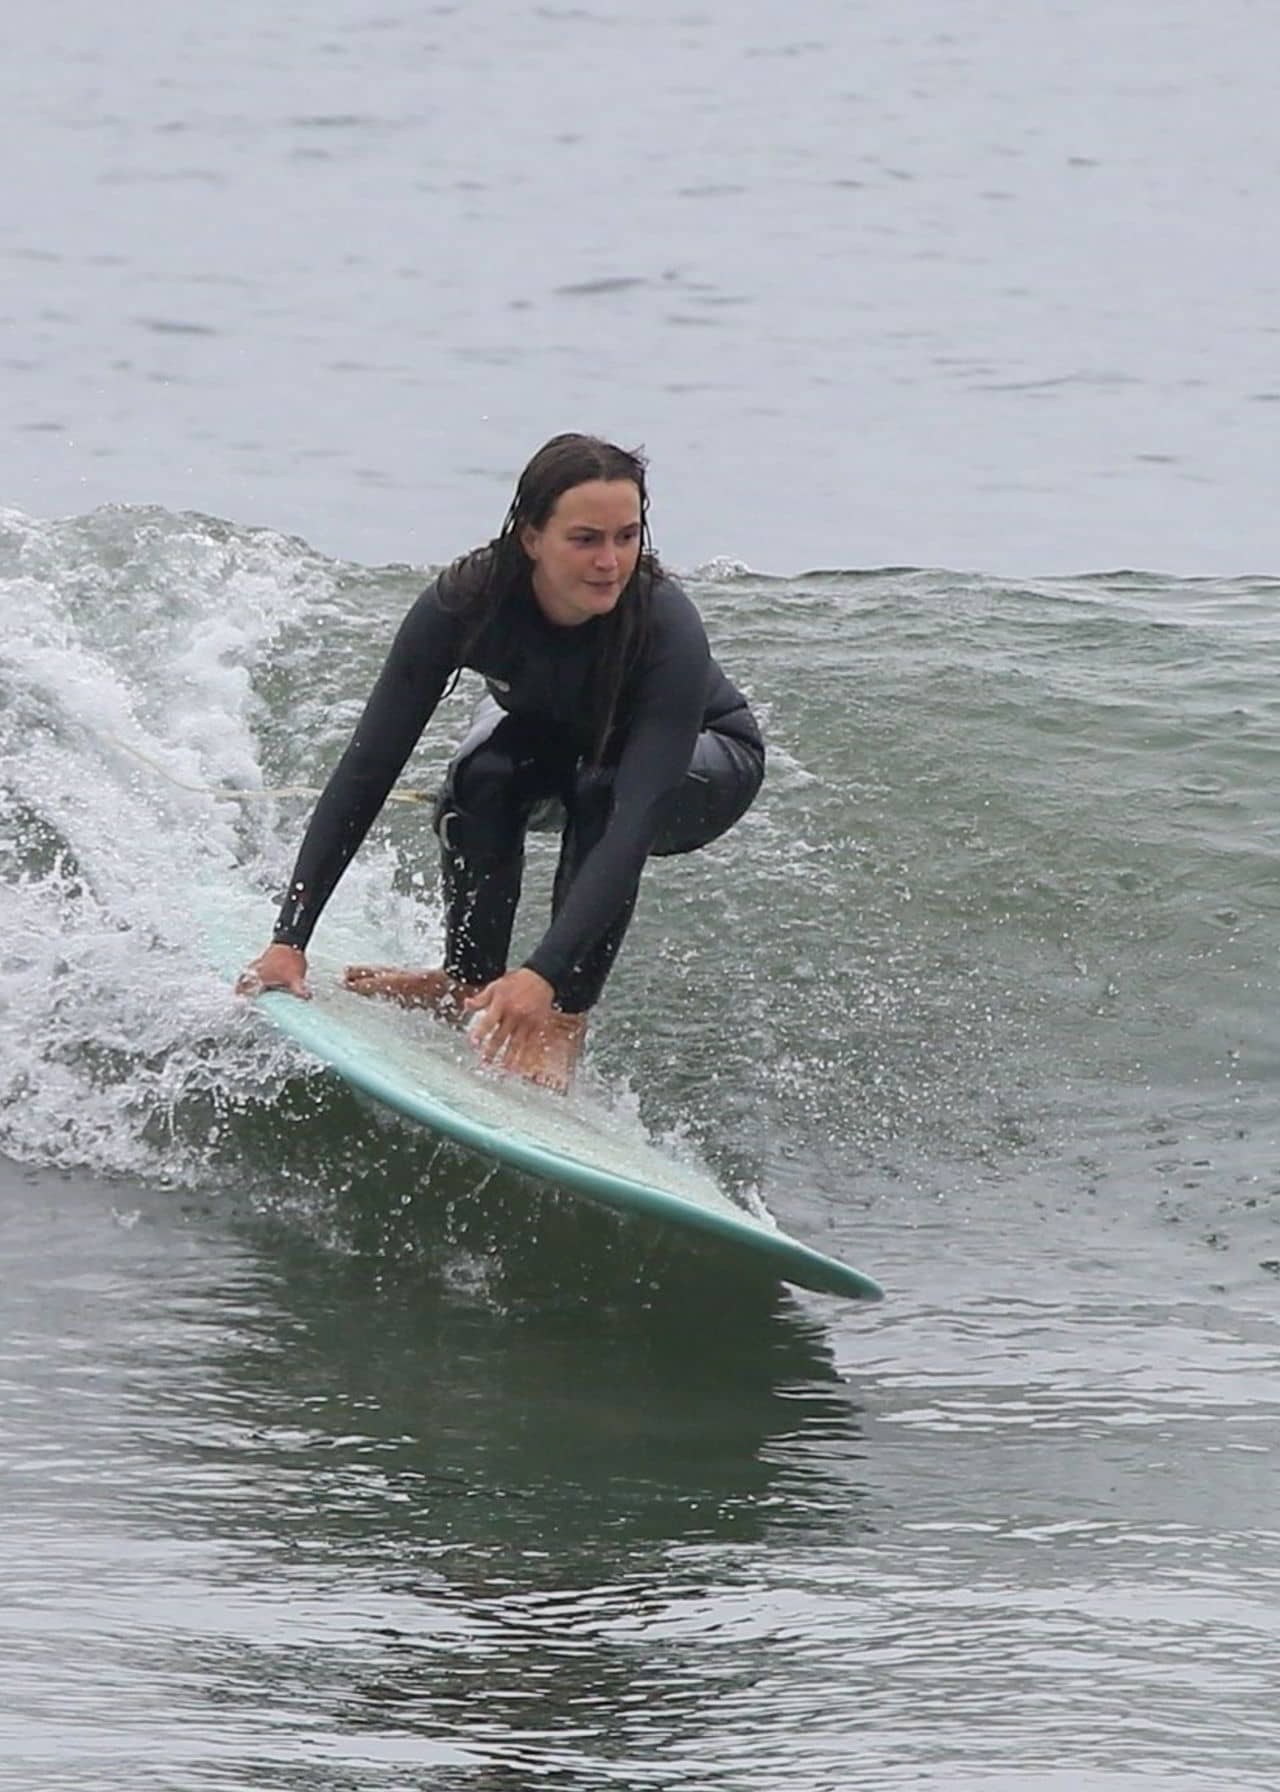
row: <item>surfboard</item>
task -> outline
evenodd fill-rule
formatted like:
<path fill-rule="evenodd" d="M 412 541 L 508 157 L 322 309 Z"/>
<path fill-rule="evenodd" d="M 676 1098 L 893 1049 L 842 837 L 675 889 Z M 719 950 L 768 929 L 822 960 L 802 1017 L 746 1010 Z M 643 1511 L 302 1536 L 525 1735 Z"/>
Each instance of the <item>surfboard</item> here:
<path fill-rule="evenodd" d="M 705 1169 L 653 1144 L 629 1115 L 620 1115 L 592 1092 L 556 1095 L 482 1063 L 461 1031 L 427 1013 L 352 994 L 340 982 L 341 964 L 313 952 L 309 957 L 310 1001 L 279 992 L 258 995 L 253 1004 L 265 1019 L 357 1088 L 405 1117 L 481 1155 L 620 1215 L 643 1217 L 718 1245 L 720 1257 L 811 1290 L 862 1300 L 879 1300 L 884 1292 L 869 1275 L 794 1238 L 779 1228 L 766 1210 L 754 1211 L 729 1198 Z"/>

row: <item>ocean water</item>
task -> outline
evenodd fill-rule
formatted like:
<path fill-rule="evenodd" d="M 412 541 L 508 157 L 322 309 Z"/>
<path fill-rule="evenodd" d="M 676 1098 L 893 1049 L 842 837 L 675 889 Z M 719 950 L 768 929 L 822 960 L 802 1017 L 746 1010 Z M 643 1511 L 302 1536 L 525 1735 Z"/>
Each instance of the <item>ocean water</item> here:
<path fill-rule="evenodd" d="M 115 8 L 67 0 L 8 21 L 3 123 L 10 180 L 0 223 L 5 280 L 3 376 L 13 447 L 5 498 L 34 514 L 79 514 L 104 501 L 162 503 L 301 534 L 325 551 L 367 562 L 438 560 L 491 533 L 519 465 L 555 429 L 588 427 L 650 446 L 661 547 L 686 567 L 722 553 L 771 570 L 906 563 L 1040 575 L 1115 566 L 1236 575 L 1275 569 L 1275 410 L 1280 400 L 1280 257 L 1270 203 L 1280 146 L 1272 89 L 1280 26 L 1266 0 L 1019 6 L 1008 0 L 912 0 L 908 6 L 609 0 L 381 8 L 367 0 Z"/>
<path fill-rule="evenodd" d="M 440 7 L 409 16 L 349 3 L 302 10 L 45 11 L 15 23 L 3 113 L 15 177 L 3 212 L 8 437 L 0 515 L 0 1781 L 17 1789 L 611 1789 L 1263 1792 L 1280 1761 L 1280 1250 L 1278 938 L 1280 579 L 1274 541 L 1274 23 L 1267 8 L 952 8 Z M 759 804 L 726 841 L 650 869 L 633 933 L 593 1028 L 592 1067 L 635 1121 L 888 1289 L 877 1308 L 729 1285 L 701 1262 L 435 1145 L 352 1095 L 232 1000 L 201 941 L 209 905 L 269 920 L 317 783 L 342 746 L 398 619 L 433 567 L 494 528 L 524 455 L 555 428 L 586 424 L 653 450 L 656 535 L 768 728 L 771 773 Z M 438 941 L 433 851 L 420 806 L 389 805 L 328 917 L 405 960 Z M 405 777 L 429 789 L 468 713 L 465 688 L 442 708 Z M 538 846 L 522 928 L 536 929 L 551 858 Z"/>

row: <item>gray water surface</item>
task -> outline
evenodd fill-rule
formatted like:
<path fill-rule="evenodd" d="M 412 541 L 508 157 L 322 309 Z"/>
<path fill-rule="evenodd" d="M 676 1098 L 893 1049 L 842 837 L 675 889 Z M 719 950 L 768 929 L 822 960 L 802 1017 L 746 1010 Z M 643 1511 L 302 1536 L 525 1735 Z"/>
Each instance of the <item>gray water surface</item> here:
<path fill-rule="evenodd" d="M 889 1295 L 877 1308 L 744 1287 L 714 1264 L 482 1166 L 357 1099 L 239 1005 L 196 946 L 209 903 L 262 908 L 297 839 L 300 799 L 240 803 L 231 789 L 300 785 L 339 748 L 412 579 L 327 561 L 296 542 L 149 508 L 6 529 L 0 998 L 0 1339 L 0 1780 L 19 1788 L 688 1786 L 769 1792 L 785 1787 L 1268 1788 L 1274 1778 L 1280 1546 L 1276 963 L 1274 593 L 1270 583 L 1120 577 L 1013 585 L 959 574 L 831 573 L 787 582 L 722 571 L 693 583 L 717 648 L 769 717 L 767 791 L 733 836 L 684 862 L 656 864 L 591 1040 L 591 1068 L 659 1141 L 673 1137 L 797 1235 L 874 1273 Z M 385 957 L 428 958 L 436 922 L 421 809 L 388 813 L 345 877 L 331 911 Z M 429 786 L 468 707 L 460 691 L 406 774 Z M 532 853 L 527 928 L 535 928 L 554 854 Z"/>
<path fill-rule="evenodd" d="M 1116 1244 L 1063 1256 L 1060 1295 L 1048 1291 L 1043 1266 L 959 1261 L 945 1232 L 865 1225 L 859 1235 L 900 1289 L 876 1320 L 820 1302 L 762 1310 L 704 1290 L 698 1310 L 616 1288 L 605 1308 L 495 1307 L 474 1289 L 328 1257 L 287 1232 L 239 1230 L 206 1208 L 47 1176 L 7 1177 L 2 1201 L 6 1275 L 0 1524 L 6 1567 L 0 1781 L 15 1787 L 796 1786 L 1267 1787 L 1276 1757 L 1275 1310 L 1238 1289 L 1216 1295 L 1172 1253 L 1135 1271 Z"/>
<path fill-rule="evenodd" d="M 397 13 L 360 1 L 102 8 L 68 0 L 11 18 L 2 84 L 7 190 L 0 221 L 5 290 L 4 384 L 11 435 L 3 496 L 39 515 L 140 500 L 269 524 L 361 561 L 439 560 L 494 532 L 517 468 L 557 428 L 595 428 L 653 452 L 659 544 L 681 565 L 723 554 L 770 569 L 905 563 L 1043 572 L 1120 565 L 1220 574 L 1275 566 L 1275 446 L 1280 384 L 1280 263 L 1272 200 L 1280 143 L 1272 89 L 1280 21 L 1260 0 L 1034 7 L 951 0 L 888 6 L 745 4 L 436 5 Z"/>

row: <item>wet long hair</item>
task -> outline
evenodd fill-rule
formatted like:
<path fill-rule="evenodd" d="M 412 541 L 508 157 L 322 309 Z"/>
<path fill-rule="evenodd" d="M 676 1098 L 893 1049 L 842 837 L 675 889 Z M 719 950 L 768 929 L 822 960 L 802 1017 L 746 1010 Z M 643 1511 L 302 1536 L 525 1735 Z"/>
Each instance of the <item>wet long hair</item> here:
<path fill-rule="evenodd" d="M 592 756 L 597 763 L 604 758 L 628 675 L 643 655 L 648 633 L 651 591 L 663 572 L 651 545 L 648 520 L 647 461 L 641 449 L 627 450 L 593 436 L 569 432 L 552 437 L 532 456 L 519 477 L 513 499 L 497 537 L 453 563 L 441 581 L 441 602 L 464 615 L 463 662 L 506 605 L 529 588 L 532 565 L 520 538 L 526 526 L 542 530 L 563 493 L 590 481 L 628 481 L 637 487 L 640 504 L 640 553 L 635 568 L 613 610 L 598 619 L 591 718 Z"/>

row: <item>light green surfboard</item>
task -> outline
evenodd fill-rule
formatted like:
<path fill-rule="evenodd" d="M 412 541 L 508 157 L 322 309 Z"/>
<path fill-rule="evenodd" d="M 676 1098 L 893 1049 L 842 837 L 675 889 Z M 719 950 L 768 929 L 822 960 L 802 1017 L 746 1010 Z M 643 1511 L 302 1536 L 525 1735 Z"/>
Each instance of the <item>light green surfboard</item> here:
<path fill-rule="evenodd" d="M 727 1251 L 791 1283 L 817 1291 L 865 1300 L 881 1299 L 883 1291 L 871 1277 L 786 1235 L 766 1213 L 755 1213 L 727 1198 L 707 1172 L 651 1145 L 632 1118 L 617 1115 L 582 1092 L 560 1097 L 502 1072 L 481 1067 L 465 1036 L 434 1018 L 349 993 L 339 984 L 340 965 L 314 953 L 309 958 L 310 1002 L 280 993 L 260 995 L 255 1004 L 267 1019 L 359 1089 L 407 1117 L 485 1156 L 623 1215 L 639 1216 L 718 1241 Z"/>

